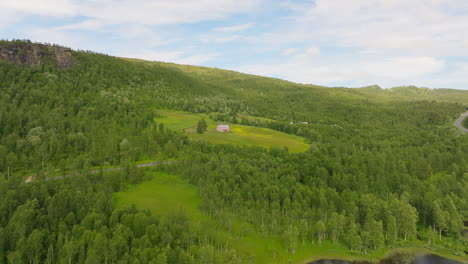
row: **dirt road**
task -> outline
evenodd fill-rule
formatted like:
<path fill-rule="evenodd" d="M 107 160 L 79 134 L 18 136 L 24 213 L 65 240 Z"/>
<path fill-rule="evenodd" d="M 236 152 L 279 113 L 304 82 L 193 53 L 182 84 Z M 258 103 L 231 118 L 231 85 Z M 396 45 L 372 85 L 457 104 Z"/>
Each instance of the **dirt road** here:
<path fill-rule="evenodd" d="M 178 162 L 176 161 L 168 161 L 158 162 L 155 161 L 147 163 L 139 164 L 135 166 L 140 168 L 143 167 L 150 167 L 154 166 L 172 164 Z M 54 177 L 46 178 L 45 181 L 48 181 L 62 179 L 68 178 L 81 175 L 78 173 L 74 173 L 76 174 L 71 174 Z M 124 167 L 115 167 L 113 168 L 108 168 L 102 169 L 103 172 L 112 171 L 118 171 L 123 170 L 126 168 Z M 101 172 L 101 170 L 93 170 L 88 172 L 91 174 L 96 174 Z M 33 181 L 34 181 L 34 178 L 35 177 L 31 176 L 27 178 L 26 183 Z"/>
<path fill-rule="evenodd" d="M 455 126 L 461 130 L 466 133 L 468 133 L 468 129 L 463 126 L 463 122 L 465 118 L 468 118 L 468 111 L 462 114 L 461 115 L 454 123 Z"/>

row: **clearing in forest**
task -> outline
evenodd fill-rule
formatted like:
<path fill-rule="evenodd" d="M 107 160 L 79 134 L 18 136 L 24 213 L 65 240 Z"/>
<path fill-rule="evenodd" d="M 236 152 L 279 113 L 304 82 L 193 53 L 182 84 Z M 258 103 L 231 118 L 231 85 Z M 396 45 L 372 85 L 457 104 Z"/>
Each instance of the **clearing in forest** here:
<path fill-rule="evenodd" d="M 304 138 L 298 136 L 266 128 L 248 126 L 237 124 L 232 124 L 224 122 L 218 122 L 213 120 L 206 114 L 196 114 L 188 112 L 165 110 L 157 110 L 162 117 L 156 118 L 156 121 L 162 123 L 172 130 L 185 131 L 191 137 L 197 139 L 201 139 L 211 143 L 220 144 L 228 144 L 254 146 L 267 148 L 276 147 L 280 148 L 287 147 L 290 152 L 301 152 L 306 151 L 309 147 Z M 208 126 L 206 131 L 202 134 L 196 133 L 196 128 L 197 122 L 202 118 L 204 118 Z M 232 132 L 220 133 L 216 131 L 217 124 L 229 124 Z"/>
<path fill-rule="evenodd" d="M 130 187 L 126 191 L 115 193 L 116 207 L 120 208 L 129 206 L 133 204 L 140 210 L 149 209 L 154 215 L 171 215 L 183 213 L 193 225 L 197 226 L 207 233 L 224 241 L 239 253 L 245 256 L 251 256 L 253 263 L 301 263 L 322 258 L 338 258 L 352 260 L 363 260 L 362 256 L 353 255 L 347 248 L 342 245 L 324 241 L 320 246 L 309 242 L 303 244 L 297 240 L 297 249 L 294 255 L 287 251 L 281 238 L 262 234 L 259 230 L 250 224 L 231 214 L 226 214 L 222 216 L 210 217 L 201 211 L 200 207 L 201 201 L 197 188 L 178 176 L 161 172 L 149 171 L 152 175 L 152 179 Z"/>
<path fill-rule="evenodd" d="M 199 219 L 205 217 L 198 208 L 199 208 L 201 202 L 196 187 L 187 183 L 179 177 L 161 172 L 156 172 L 153 176 L 152 180 L 136 185 L 123 192 L 116 193 L 117 207 L 124 207 L 134 204 L 141 209 L 147 209 L 157 215 L 171 215 L 179 213 L 181 211 L 189 217 Z"/>

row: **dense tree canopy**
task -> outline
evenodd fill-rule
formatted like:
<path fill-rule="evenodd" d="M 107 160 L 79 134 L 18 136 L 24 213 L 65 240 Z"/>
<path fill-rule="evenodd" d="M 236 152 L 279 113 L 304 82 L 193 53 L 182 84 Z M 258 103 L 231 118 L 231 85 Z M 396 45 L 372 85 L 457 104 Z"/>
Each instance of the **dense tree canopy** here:
<path fill-rule="evenodd" d="M 356 252 L 368 252 L 390 246 L 435 244 L 460 253 L 468 244 L 460 236 L 464 219 L 468 218 L 468 138 L 450 124 L 466 106 L 449 99 L 450 91 L 441 90 L 444 100 L 438 100 L 436 91 L 415 98 L 404 93 L 414 90 L 397 90 L 394 94 L 372 89 L 328 88 L 295 84 L 277 80 L 211 69 L 119 59 L 89 52 L 72 52 L 77 64 L 67 69 L 58 69 L 49 65 L 31 68 L 0 61 L 0 198 L 0 263 L 245 263 L 246 257 L 227 246 L 205 227 L 191 221 L 182 214 L 162 217 L 134 208 L 116 209 L 113 202 L 113 193 L 145 179 L 145 172 L 133 164 L 142 160 L 179 160 L 163 169 L 184 177 L 199 189 L 204 213 L 216 219 L 232 213 L 257 228 L 265 236 L 281 237 L 284 247 L 293 255 L 300 243 L 321 243 L 326 240 L 342 244 Z M 154 121 L 158 109 L 163 108 L 208 113 L 214 120 L 270 128 L 304 137 L 310 145 L 310 151 L 293 154 L 284 149 L 268 149 L 209 144 L 189 139 L 183 132 L 173 131 Z M 119 165 L 127 168 L 121 172 L 88 174 L 94 168 Z M 51 176 L 80 173 L 80 177 L 49 181 L 43 180 Z M 206 129 L 206 122 L 200 120 L 198 127 L 201 133 Z M 28 176 L 35 176 L 33 183 L 23 183 Z M 241 116 L 258 116 L 266 119 L 250 119 Z"/>

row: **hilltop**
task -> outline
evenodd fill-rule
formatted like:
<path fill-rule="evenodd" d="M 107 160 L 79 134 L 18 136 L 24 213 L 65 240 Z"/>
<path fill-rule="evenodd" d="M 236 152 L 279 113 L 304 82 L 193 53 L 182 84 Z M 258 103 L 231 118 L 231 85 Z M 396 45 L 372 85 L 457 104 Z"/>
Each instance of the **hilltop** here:
<path fill-rule="evenodd" d="M 71 50 L 72 49 L 56 45 L 42 44 L 34 43 L 27 41 L 14 41 L 10 42 L 6 41 L 0 41 L 0 60 L 8 61 L 12 63 L 29 67 L 36 67 L 49 65 L 51 66 L 55 66 L 62 69 L 70 67 L 74 64 Z"/>

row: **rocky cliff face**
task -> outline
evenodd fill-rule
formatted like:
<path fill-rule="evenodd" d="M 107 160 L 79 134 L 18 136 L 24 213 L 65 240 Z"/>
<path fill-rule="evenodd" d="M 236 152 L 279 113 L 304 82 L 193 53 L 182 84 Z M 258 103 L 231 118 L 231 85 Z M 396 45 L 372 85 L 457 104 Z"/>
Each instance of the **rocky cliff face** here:
<path fill-rule="evenodd" d="M 57 67 L 62 69 L 70 67 L 75 63 L 71 49 L 63 47 L 32 43 L 30 42 L 15 41 L 13 42 L 0 42 L 0 60 L 5 60 L 17 64 L 29 67 L 37 67 L 43 65 L 54 65 Z"/>

